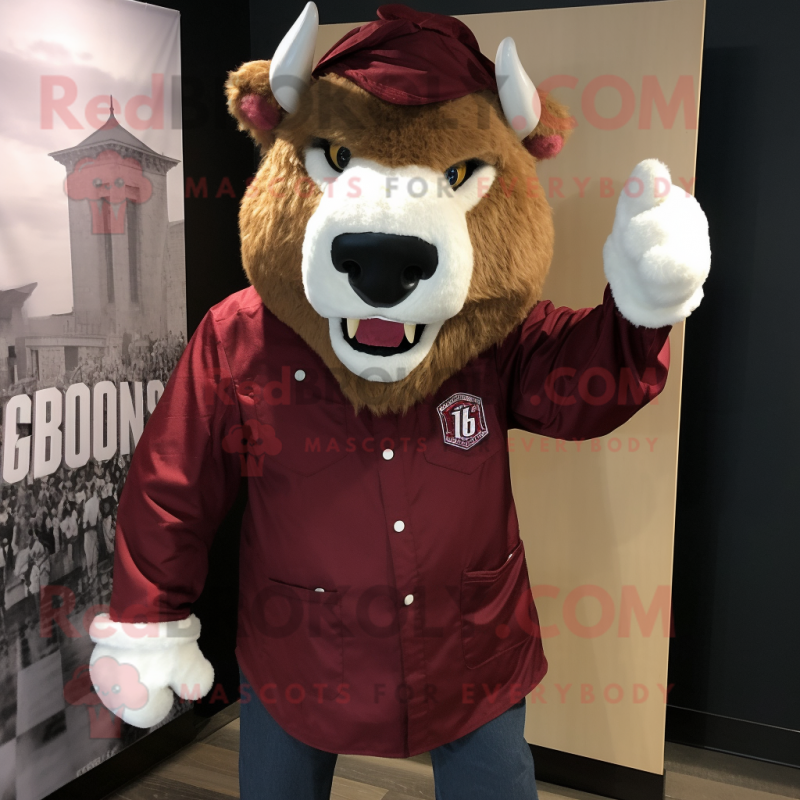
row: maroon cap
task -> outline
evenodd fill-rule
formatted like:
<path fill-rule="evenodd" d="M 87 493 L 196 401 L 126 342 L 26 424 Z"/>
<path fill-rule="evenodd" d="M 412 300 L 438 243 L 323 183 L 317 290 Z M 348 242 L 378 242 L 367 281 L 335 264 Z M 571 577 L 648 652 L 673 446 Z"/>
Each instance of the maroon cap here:
<path fill-rule="evenodd" d="M 481 53 L 475 36 L 465 24 L 453 17 L 416 11 L 403 4 L 382 5 L 377 12 L 379 19 L 356 28 L 345 35 L 321 58 L 313 72 L 314 78 L 332 72 L 347 78 L 381 99 L 399 105 L 420 105 L 454 99 L 485 89 L 497 91 L 494 64 Z"/>

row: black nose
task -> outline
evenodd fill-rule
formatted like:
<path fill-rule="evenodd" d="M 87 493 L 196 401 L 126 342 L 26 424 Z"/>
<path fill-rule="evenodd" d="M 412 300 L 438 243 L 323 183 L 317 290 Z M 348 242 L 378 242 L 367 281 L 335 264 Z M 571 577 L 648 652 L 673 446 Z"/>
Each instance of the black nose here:
<path fill-rule="evenodd" d="M 435 273 L 438 262 L 437 247 L 417 237 L 391 234 L 367 232 L 339 234 L 332 241 L 331 256 L 335 269 L 348 275 L 350 285 L 365 302 L 376 307 L 392 307 L 403 301 L 417 286 L 420 280 L 428 279 Z"/>

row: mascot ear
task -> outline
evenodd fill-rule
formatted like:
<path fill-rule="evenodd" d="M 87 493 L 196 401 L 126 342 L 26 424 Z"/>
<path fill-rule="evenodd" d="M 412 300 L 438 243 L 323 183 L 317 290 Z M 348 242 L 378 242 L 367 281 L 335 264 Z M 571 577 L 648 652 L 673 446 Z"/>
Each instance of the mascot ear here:
<path fill-rule="evenodd" d="M 577 123 L 569 114 L 566 106 L 553 99 L 547 92 L 539 91 L 541 103 L 541 113 L 537 128 L 521 142 L 536 159 L 541 160 L 551 158 L 558 154 Z"/>
<path fill-rule="evenodd" d="M 229 113 L 238 121 L 239 130 L 246 130 L 260 146 L 263 154 L 270 149 L 274 141 L 273 129 L 279 124 L 285 113 L 276 100 L 270 87 L 270 60 L 246 62 L 237 70 L 230 72 L 225 87 Z"/>
<path fill-rule="evenodd" d="M 274 129 L 281 121 L 284 114 L 296 111 L 300 105 L 300 98 L 310 83 L 319 22 L 317 8 L 313 2 L 308 2 L 298 18 L 279 44 L 271 61 L 255 61 L 243 64 L 238 70 L 230 73 L 226 86 L 229 112 L 238 120 L 240 130 L 246 130 L 261 147 L 263 155 L 274 143 Z"/>

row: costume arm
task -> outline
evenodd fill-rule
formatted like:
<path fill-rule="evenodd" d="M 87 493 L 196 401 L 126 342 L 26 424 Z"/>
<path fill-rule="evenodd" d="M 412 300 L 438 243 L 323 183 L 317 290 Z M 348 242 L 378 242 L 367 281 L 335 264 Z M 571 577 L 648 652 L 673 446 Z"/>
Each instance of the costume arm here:
<path fill-rule="evenodd" d="M 602 304 L 593 309 L 556 308 L 548 301 L 537 304 L 527 319 L 498 349 L 498 364 L 507 399 L 509 425 L 549 437 L 572 440 L 588 439 L 605 435 L 624 423 L 639 409 L 659 394 L 665 386 L 669 364 L 669 325 L 655 329 L 634 326 L 620 314 L 607 285 Z"/>
<path fill-rule="evenodd" d="M 539 303 L 528 318 L 497 351 L 507 393 L 510 424 L 547 436 L 568 439 L 585 439 L 605 435 L 624 423 L 641 407 L 658 395 L 665 385 L 669 363 L 669 327 L 685 319 L 699 305 L 710 266 L 710 248 L 707 219 L 693 196 L 672 185 L 668 167 L 653 158 L 637 164 L 618 199 L 613 228 L 603 248 L 604 269 L 608 281 L 602 305 L 590 310 L 555 309 L 551 303 Z"/>
<path fill-rule="evenodd" d="M 224 448 L 225 438 L 240 424 L 238 403 L 225 353 L 217 335 L 212 311 L 208 313 L 188 344 L 146 426 L 135 451 L 118 509 L 113 582 L 110 613 L 97 615 L 90 626 L 90 636 L 95 643 L 89 671 L 100 701 L 119 717 L 136 727 L 149 728 L 164 719 L 173 705 L 173 691 L 185 699 L 202 697 L 210 690 L 215 672 L 196 644 L 201 632 L 200 622 L 189 608 L 202 590 L 208 567 L 208 549 L 218 526 L 236 496 L 241 475 L 236 447 Z"/>
<path fill-rule="evenodd" d="M 224 436 L 241 423 L 232 378 L 225 353 L 217 335 L 213 312 L 207 313 L 178 362 L 134 452 L 118 508 L 113 586 L 110 614 L 112 621 L 155 622 L 183 619 L 189 615 L 191 604 L 202 591 L 208 568 L 208 550 L 217 528 L 235 498 L 240 478 L 239 456 L 223 449 Z"/>

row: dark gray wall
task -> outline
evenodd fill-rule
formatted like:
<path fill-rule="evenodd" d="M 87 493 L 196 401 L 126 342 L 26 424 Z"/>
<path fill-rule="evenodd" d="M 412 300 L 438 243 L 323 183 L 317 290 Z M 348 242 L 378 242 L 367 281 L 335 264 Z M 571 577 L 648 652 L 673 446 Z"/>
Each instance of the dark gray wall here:
<path fill-rule="evenodd" d="M 677 635 L 671 650 L 670 681 L 674 683 L 669 731 L 674 738 L 800 765 L 800 623 L 796 612 L 800 604 L 800 526 L 797 519 L 799 429 L 796 419 L 799 333 L 795 325 L 800 278 L 797 239 L 798 201 L 793 163 L 799 135 L 800 55 L 793 37 L 800 28 L 800 5 L 789 1 L 711 0 L 708 4 L 701 94 L 696 195 L 708 214 L 712 239 L 712 269 L 703 306 L 688 320 L 679 460 L 674 603 Z M 681 708 L 706 712 L 700 716 L 682 712 Z"/>
<path fill-rule="evenodd" d="M 800 741 L 790 731 L 800 731 L 800 578 L 800 531 L 794 498 L 800 493 L 800 428 L 794 414 L 798 389 L 800 337 L 795 326 L 800 286 L 797 237 L 800 226 L 794 159 L 797 145 L 800 58 L 794 38 L 800 28 L 800 5 L 792 0 L 708 0 L 702 82 L 696 193 L 710 221 L 713 263 L 703 304 L 687 323 L 679 471 L 674 598 L 676 630 L 670 661 L 671 702 L 668 733 L 673 739 L 800 765 Z M 268 58 L 303 7 L 303 0 L 274 3 L 251 0 L 252 58 Z M 415 7 L 450 14 L 591 5 L 597 3 L 469 0 L 427 0 Z M 317 0 L 323 24 L 374 19 L 376 4 L 369 0 Z"/>

